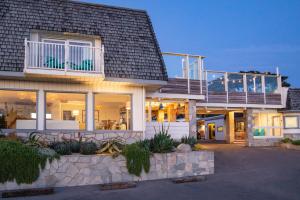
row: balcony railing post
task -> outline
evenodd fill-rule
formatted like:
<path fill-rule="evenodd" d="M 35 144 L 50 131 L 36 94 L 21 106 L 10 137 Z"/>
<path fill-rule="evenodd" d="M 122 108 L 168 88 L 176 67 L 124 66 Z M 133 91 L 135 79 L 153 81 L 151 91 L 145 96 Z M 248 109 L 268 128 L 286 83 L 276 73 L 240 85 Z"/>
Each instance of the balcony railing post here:
<path fill-rule="evenodd" d="M 206 97 L 208 103 L 208 93 L 209 95 L 208 88 L 208 73 L 209 72 L 205 71 L 205 75 L 206 89 Z"/>
<path fill-rule="evenodd" d="M 190 77 L 189 62 L 189 57 L 190 56 L 186 55 L 186 60 L 185 65 L 187 72 L 187 83 L 188 87 L 187 85 L 188 89 L 188 94 L 190 94 Z"/>
<path fill-rule="evenodd" d="M 69 54 L 70 56 L 70 48 L 68 39 L 65 43 L 65 64 L 64 68 L 65 72 L 67 72 L 70 66 L 70 59 Z"/>
<path fill-rule="evenodd" d="M 248 98 L 247 93 L 248 95 L 247 87 L 248 89 L 247 84 L 247 78 L 246 74 L 243 74 L 243 84 L 244 88 L 245 96 L 246 103 L 248 103 Z"/>
<path fill-rule="evenodd" d="M 102 45 L 101 48 L 101 63 L 100 66 L 101 72 L 104 76 L 104 66 L 105 68 L 104 63 L 104 45 Z"/>
<path fill-rule="evenodd" d="M 25 50 L 24 57 L 25 55 L 24 60 L 24 71 L 26 71 L 28 66 L 28 51 L 29 51 L 27 38 L 25 38 L 24 44 Z"/>
<path fill-rule="evenodd" d="M 260 78 L 262 78 L 262 91 L 264 95 L 264 104 L 266 104 L 266 96 L 265 83 L 265 76 L 264 75 Z"/>
<path fill-rule="evenodd" d="M 200 93 L 201 95 L 203 91 L 202 90 L 202 67 L 203 63 L 202 58 L 200 55 L 198 58 L 198 73 L 200 84 Z"/>
<path fill-rule="evenodd" d="M 225 72 L 224 81 L 225 86 L 226 98 L 226 99 L 227 104 L 229 102 L 228 91 L 228 72 Z"/>

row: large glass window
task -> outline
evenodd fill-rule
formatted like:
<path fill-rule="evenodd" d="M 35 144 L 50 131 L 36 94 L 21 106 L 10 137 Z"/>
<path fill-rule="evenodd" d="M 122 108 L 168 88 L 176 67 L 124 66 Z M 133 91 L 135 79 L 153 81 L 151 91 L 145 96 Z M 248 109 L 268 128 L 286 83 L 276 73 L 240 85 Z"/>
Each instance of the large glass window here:
<path fill-rule="evenodd" d="M 298 117 L 296 116 L 285 116 L 284 118 L 284 122 L 285 128 L 298 128 L 299 126 L 298 121 Z"/>
<path fill-rule="evenodd" d="M 185 103 L 183 102 L 160 102 L 156 101 L 148 102 L 147 100 L 146 105 L 146 118 L 148 122 L 183 122 L 188 121 L 187 116 L 188 118 L 188 109 Z"/>
<path fill-rule="evenodd" d="M 130 130 L 132 129 L 131 124 L 131 103 L 132 103 L 131 99 L 131 95 L 115 94 L 95 94 L 94 101 L 94 111 L 95 115 L 94 124 L 96 130 Z"/>
<path fill-rule="evenodd" d="M 37 114 L 36 109 L 36 92 L 22 91 L 12 91 L 0 90 L 0 129 L 36 129 L 36 118 Z"/>
<path fill-rule="evenodd" d="M 216 73 L 208 72 L 207 75 L 207 79 L 208 91 L 219 92 L 224 92 L 225 90 L 225 86 L 224 73 Z"/>
<path fill-rule="evenodd" d="M 260 113 L 255 113 L 253 116 L 253 135 L 256 136 L 265 136 L 267 137 L 282 136 L 282 114 L 278 113 L 266 113 L 262 112 Z"/>
<path fill-rule="evenodd" d="M 74 130 L 86 130 L 86 118 L 85 114 L 86 106 L 86 94 L 70 93 L 58 93 L 46 92 L 46 111 L 45 115 L 46 121 L 46 129 L 60 129 L 65 130 L 63 129 Z"/>
<path fill-rule="evenodd" d="M 262 93 L 262 81 L 261 76 L 255 75 L 248 75 L 246 76 L 247 80 L 247 88 L 248 92 L 251 92 Z"/>

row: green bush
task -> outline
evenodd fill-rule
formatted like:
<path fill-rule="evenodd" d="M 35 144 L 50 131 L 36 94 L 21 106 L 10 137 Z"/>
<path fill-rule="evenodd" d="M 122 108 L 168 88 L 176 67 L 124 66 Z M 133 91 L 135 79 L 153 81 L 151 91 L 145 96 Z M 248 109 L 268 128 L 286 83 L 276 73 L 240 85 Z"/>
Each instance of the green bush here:
<path fill-rule="evenodd" d="M 170 135 L 164 132 L 159 132 L 157 135 L 156 133 L 152 139 L 151 138 L 151 143 L 150 148 L 152 152 L 157 153 L 163 153 L 172 152 L 174 147 L 173 144 L 173 140 Z"/>
<path fill-rule="evenodd" d="M 19 184 L 24 183 L 30 184 L 38 179 L 40 173 L 40 169 L 44 169 L 47 160 L 47 156 L 40 154 L 37 148 L 34 148 L 16 141 L 6 140 L 4 139 L 0 141 L 0 183 L 4 183 L 10 181 L 15 181 Z"/>
<path fill-rule="evenodd" d="M 54 151 L 53 149 L 47 148 L 37 148 L 39 155 L 45 157 L 49 160 L 50 164 L 54 159 L 58 159 L 60 158 L 59 154 Z"/>
<path fill-rule="evenodd" d="M 292 144 L 295 145 L 300 145 L 300 140 L 296 140 L 292 141 Z"/>
<path fill-rule="evenodd" d="M 70 155 L 72 154 L 71 150 L 71 146 L 69 142 L 55 142 L 51 144 L 50 147 L 51 148 L 57 153 L 61 155 Z"/>
<path fill-rule="evenodd" d="M 122 152 L 126 159 L 126 163 L 128 171 L 130 174 L 134 174 L 134 175 L 138 176 L 142 175 L 141 174 L 143 168 L 145 172 L 148 173 L 150 169 L 150 152 L 148 148 L 146 146 L 148 142 L 139 142 L 128 145 L 126 145 L 123 151 L 124 152 Z"/>
<path fill-rule="evenodd" d="M 181 141 L 175 140 L 173 140 L 173 145 L 175 148 L 181 144 Z"/>
<path fill-rule="evenodd" d="M 81 142 L 82 141 L 72 140 L 71 139 L 70 144 L 71 152 L 74 153 L 79 153 L 80 152 Z"/>
<path fill-rule="evenodd" d="M 197 142 L 197 139 L 195 137 L 185 136 L 181 138 L 181 143 L 188 144 L 193 148 Z"/>
<path fill-rule="evenodd" d="M 97 145 L 93 142 L 83 142 L 85 143 L 81 143 L 80 152 L 81 154 L 86 155 L 91 155 L 96 153 L 97 149 Z"/>
<path fill-rule="evenodd" d="M 289 138 L 285 138 L 281 140 L 283 141 L 281 142 L 286 143 L 291 143 L 293 141 Z"/>

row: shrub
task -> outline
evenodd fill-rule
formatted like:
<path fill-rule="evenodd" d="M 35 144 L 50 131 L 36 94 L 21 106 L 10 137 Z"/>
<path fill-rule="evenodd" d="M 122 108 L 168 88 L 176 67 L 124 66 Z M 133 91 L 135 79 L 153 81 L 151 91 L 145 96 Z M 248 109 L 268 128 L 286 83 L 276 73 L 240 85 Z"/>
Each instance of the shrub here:
<path fill-rule="evenodd" d="M 152 152 L 157 153 L 163 153 L 172 152 L 174 146 L 173 145 L 173 140 L 170 135 L 164 132 L 160 132 L 160 133 L 154 135 L 154 136 L 151 140 L 151 146 L 150 144 L 151 150 Z"/>
<path fill-rule="evenodd" d="M 36 135 L 40 132 L 34 132 L 36 131 L 30 133 L 28 138 L 25 142 L 25 144 L 33 147 L 45 147 L 46 145 L 38 139 L 40 139 L 40 136 Z"/>
<path fill-rule="evenodd" d="M 151 140 L 147 139 L 139 141 L 137 143 L 140 147 L 145 149 L 149 151 L 150 153 L 151 149 Z"/>
<path fill-rule="evenodd" d="M 4 183 L 6 182 L 15 180 L 18 184 L 25 183 L 29 184 L 37 180 L 39 176 L 40 169 L 44 169 L 47 160 L 47 156 L 43 156 L 39 153 L 37 148 L 34 148 L 23 144 L 17 141 L 5 140 L 0 140 L 0 183 Z"/>
<path fill-rule="evenodd" d="M 51 148 L 57 153 L 61 155 L 70 155 L 72 154 L 71 150 L 71 146 L 69 142 L 55 142 L 51 144 L 50 147 Z"/>
<path fill-rule="evenodd" d="M 141 174 L 143 168 L 145 172 L 148 173 L 150 169 L 150 152 L 148 148 L 143 146 L 149 142 L 138 142 L 128 145 L 126 145 L 123 151 L 124 152 L 122 152 L 126 159 L 126 163 L 128 171 L 131 174 L 135 174 L 133 175 L 140 176 Z"/>
<path fill-rule="evenodd" d="M 125 142 L 123 140 L 116 138 L 112 138 L 114 139 L 110 139 L 103 141 L 102 140 L 101 148 L 96 152 L 99 153 L 106 153 L 114 155 L 120 154 L 125 145 Z"/>
<path fill-rule="evenodd" d="M 283 141 L 281 142 L 286 143 L 291 143 L 293 141 L 289 138 L 285 138 L 281 140 Z"/>
<path fill-rule="evenodd" d="M 188 144 L 192 147 L 195 147 L 193 146 L 197 143 L 197 139 L 195 137 L 185 136 L 181 138 L 181 143 Z"/>
<path fill-rule="evenodd" d="M 80 152 L 81 154 L 86 155 L 91 155 L 96 153 L 97 149 L 97 145 L 93 142 L 83 142 L 85 143 L 81 143 Z"/>
<path fill-rule="evenodd" d="M 292 144 L 295 145 L 300 145 L 300 140 L 296 140 L 292 141 Z"/>
<path fill-rule="evenodd" d="M 178 146 L 181 144 L 181 141 L 175 140 L 173 140 L 173 145 L 176 149 L 177 147 Z"/>
<path fill-rule="evenodd" d="M 195 144 L 193 148 L 193 150 L 197 151 L 202 150 L 204 149 L 202 145 L 200 144 Z"/>
<path fill-rule="evenodd" d="M 70 144 L 71 152 L 74 153 L 79 153 L 80 152 L 81 142 L 82 141 L 72 140 L 71 139 Z"/>
<path fill-rule="evenodd" d="M 53 149 L 47 148 L 39 148 L 37 149 L 40 156 L 42 156 L 46 157 L 49 161 L 51 163 L 54 159 L 58 159 L 60 158 L 59 154 L 56 153 Z"/>

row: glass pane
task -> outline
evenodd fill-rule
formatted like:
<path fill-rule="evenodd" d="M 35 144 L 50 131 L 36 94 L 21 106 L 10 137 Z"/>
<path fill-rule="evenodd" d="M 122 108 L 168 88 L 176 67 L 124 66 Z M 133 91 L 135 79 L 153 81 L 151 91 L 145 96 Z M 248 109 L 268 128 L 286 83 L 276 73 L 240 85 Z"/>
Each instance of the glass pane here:
<path fill-rule="evenodd" d="M 290 117 L 287 116 L 284 118 L 285 122 L 285 128 L 298 128 L 298 117 L 294 116 L 290 116 Z"/>
<path fill-rule="evenodd" d="M 85 112 L 86 108 L 86 94 L 68 93 L 46 93 L 46 129 L 54 129 L 77 130 L 85 130 L 86 126 Z"/>
<path fill-rule="evenodd" d="M 0 90 L 0 129 L 36 129 L 36 92 L 18 91 L 12 91 Z"/>
<path fill-rule="evenodd" d="M 261 76 L 252 75 L 248 75 L 246 76 L 247 78 L 247 88 L 248 92 L 253 92 L 262 93 L 262 80 Z"/>
<path fill-rule="evenodd" d="M 278 88 L 277 77 L 273 76 L 265 76 L 265 87 L 266 93 L 276 93 L 278 92 Z"/>
<path fill-rule="evenodd" d="M 231 92 L 242 92 L 244 91 L 243 84 L 243 75 L 239 74 L 228 74 L 228 91 Z"/>
<path fill-rule="evenodd" d="M 95 112 L 99 113 L 95 119 L 95 129 L 98 130 L 131 130 L 131 95 L 113 94 L 95 94 L 94 102 L 94 106 Z"/>
<path fill-rule="evenodd" d="M 225 90 L 225 84 L 224 77 L 224 73 L 212 73 L 208 72 L 207 77 L 208 91 L 220 92 L 224 92 Z"/>
<path fill-rule="evenodd" d="M 70 68 L 74 70 L 78 70 L 89 71 L 94 69 L 93 62 L 93 51 L 91 47 L 91 43 L 81 42 L 72 42 L 68 43 L 70 44 Z"/>

